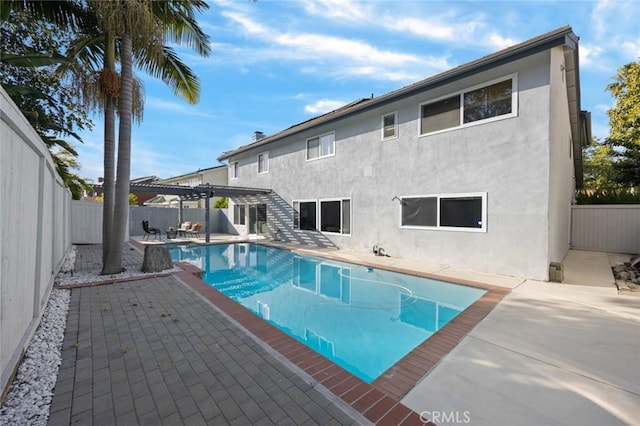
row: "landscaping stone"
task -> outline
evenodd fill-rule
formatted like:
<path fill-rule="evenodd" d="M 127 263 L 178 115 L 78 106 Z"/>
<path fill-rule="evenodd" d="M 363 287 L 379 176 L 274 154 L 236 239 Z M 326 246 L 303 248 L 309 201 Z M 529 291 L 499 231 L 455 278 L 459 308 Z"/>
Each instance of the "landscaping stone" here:
<path fill-rule="evenodd" d="M 640 257 L 636 256 L 631 257 L 629 262 L 626 262 L 612 266 L 612 270 L 615 278 L 619 293 L 624 294 L 640 295 Z"/>
<path fill-rule="evenodd" d="M 144 257 L 142 267 L 142 272 L 148 273 L 151 272 L 158 272 L 173 268 L 173 264 L 168 248 L 157 246 L 145 246 Z"/>

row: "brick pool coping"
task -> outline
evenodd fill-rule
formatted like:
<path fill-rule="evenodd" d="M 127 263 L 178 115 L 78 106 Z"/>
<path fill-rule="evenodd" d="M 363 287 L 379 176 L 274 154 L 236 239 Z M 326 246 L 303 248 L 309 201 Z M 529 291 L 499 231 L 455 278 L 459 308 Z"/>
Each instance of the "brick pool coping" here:
<path fill-rule="evenodd" d="M 184 271 L 172 273 L 181 281 L 310 376 L 371 421 L 380 425 L 414 425 L 431 424 L 421 420 L 420 415 L 404 405 L 399 401 L 453 349 L 511 290 L 507 288 L 448 277 L 444 278 L 433 274 L 364 262 L 357 262 L 366 266 L 484 289 L 486 293 L 479 299 L 386 371 L 370 385 L 288 335 L 199 279 L 204 271 L 186 262 L 176 262 Z M 340 261 L 345 259 L 326 253 L 314 253 L 314 256 Z M 144 250 L 144 245 L 134 241 L 131 245 Z"/>

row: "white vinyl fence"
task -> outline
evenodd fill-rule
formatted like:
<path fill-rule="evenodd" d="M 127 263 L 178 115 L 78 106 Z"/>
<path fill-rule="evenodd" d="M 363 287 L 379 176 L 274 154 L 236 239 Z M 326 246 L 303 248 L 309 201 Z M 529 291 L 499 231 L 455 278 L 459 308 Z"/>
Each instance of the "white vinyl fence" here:
<path fill-rule="evenodd" d="M 38 325 L 52 289 L 54 279 L 71 245 L 70 220 L 70 209 L 71 194 L 58 175 L 48 149 L 4 90 L 0 87 L 0 392 L 4 391 Z"/>
<path fill-rule="evenodd" d="M 72 225 L 72 244 L 102 244 L 102 203 L 89 201 L 72 201 L 71 209 Z M 135 236 L 144 235 L 142 221 L 147 220 L 151 226 L 162 230 L 163 234 L 170 227 L 179 227 L 179 208 L 166 208 L 135 206 L 131 206 L 129 212 L 129 225 L 126 240 L 130 235 Z M 227 209 L 212 209 L 210 211 L 210 233 L 228 233 Z M 183 212 L 182 221 L 201 222 L 204 228 L 206 209 L 194 209 L 184 208 Z"/>
<path fill-rule="evenodd" d="M 640 205 L 581 205 L 572 207 L 572 247 L 576 249 L 636 254 L 640 252 Z"/>
<path fill-rule="evenodd" d="M 142 206 L 130 206 L 129 222 L 129 229 L 130 235 L 144 235 L 142 224 L 142 220 L 148 220 L 150 226 L 162 230 L 163 234 L 170 227 L 179 227 L 179 208 L 162 208 Z M 210 208 L 209 229 L 210 233 L 227 233 L 227 220 L 226 209 Z M 202 209 L 184 208 L 182 212 L 182 222 L 189 221 L 193 223 L 198 222 L 202 223 L 202 232 L 204 232 L 206 209 Z"/>
<path fill-rule="evenodd" d="M 102 241 L 102 228 L 103 204 L 98 202 L 86 201 L 79 201 L 75 200 L 71 202 L 72 230 L 71 236 L 73 244 L 100 244 Z"/>

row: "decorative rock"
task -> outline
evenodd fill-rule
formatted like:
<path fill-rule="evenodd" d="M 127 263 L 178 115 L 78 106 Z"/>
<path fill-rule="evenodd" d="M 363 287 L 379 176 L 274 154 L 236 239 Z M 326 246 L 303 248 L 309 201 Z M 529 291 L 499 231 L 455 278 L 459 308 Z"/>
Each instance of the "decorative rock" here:
<path fill-rule="evenodd" d="M 144 258 L 142 266 L 142 272 L 158 272 L 173 268 L 173 264 L 168 248 L 157 246 L 145 246 Z"/>
<path fill-rule="evenodd" d="M 636 257 L 631 259 L 630 265 L 635 268 L 640 269 L 640 257 Z"/>
<path fill-rule="evenodd" d="M 615 265 L 613 269 L 614 273 L 617 273 L 615 274 L 622 272 L 626 270 L 626 267 L 622 264 L 617 264 L 619 265 Z"/>

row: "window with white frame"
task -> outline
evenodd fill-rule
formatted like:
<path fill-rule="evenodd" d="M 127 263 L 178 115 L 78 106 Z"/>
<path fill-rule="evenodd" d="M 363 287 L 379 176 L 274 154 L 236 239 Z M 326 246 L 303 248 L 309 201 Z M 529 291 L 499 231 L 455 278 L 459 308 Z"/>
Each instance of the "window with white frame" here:
<path fill-rule="evenodd" d="M 486 232 L 486 205 L 487 193 L 473 193 L 471 194 L 455 194 L 420 196 L 409 196 L 401 198 L 401 227 L 412 228 L 442 228 L 452 230 L 461 230 L 481 232 Z"/>
<path fill-rule="evenodd" d="M 351 214 L 350 199 L 339 199 L 337 200 L 320 200 L 320 229 L 322 232 L 343 234 L 350 235 L 351 219 Z"/>
<path fill-rule="evenodd" d="M 246 221 L 245 216 L 245 205 L 243 204 L 235 204 L 234 207 L 234 216 L 233 220 L 235 225 L 245 225 Z"/>
<path fill-rule="evenodd" d="M 297 230 L 311 230 L 313 231 L 317 230 L 317 201 L 293 201 L 293 227 Z"/>
<path fill-rule="evenodd" d="M 258 154 L 257 158 L 258 162 L 258 173 L 267 173 L 269 170 L 269 157 L 268 152 L 264 152 L 259 154 Z"/>
<path fill-rule="evenodd" d="M 382 116 L 382 140 L 391 139 L 397 138 L 398 134 L 397 112 L 393 112 Z"/>
<path fill-rule="evenodd" d="M 452 96 L 429 103 L 421 104 L 420 109 L 420 134 L 426 134 L 457 127 L 474 124 L 483 121 L 500 119 L 515 116 L 517 108 L 517 79 L 515 74 L 510 77 L 499 80 L 461 92 Z"/>
<path fill-rule="evenodd" d="M 238 176 L 238 162 L 234 162 L 229 165 L 229 178 L 232 179 L 236 179 Z"/>
<path fill-rule="evenodd" d="M 333 156 L 335 152 L 335 134 L 336 133 L 332 132 L 327 134 L 321 135 L 307 140 L 307 160 L 312 160 L 325 157 Z"/>

